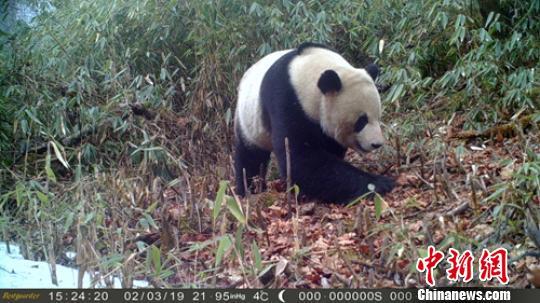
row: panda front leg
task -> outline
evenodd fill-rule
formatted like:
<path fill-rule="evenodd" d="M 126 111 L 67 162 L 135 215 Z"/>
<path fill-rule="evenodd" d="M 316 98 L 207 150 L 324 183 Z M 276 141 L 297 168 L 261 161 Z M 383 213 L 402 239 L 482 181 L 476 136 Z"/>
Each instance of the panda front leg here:
<path fill-rule="evenodd" d="M 236 193 L 241 196 L 245 196 L 247 189 L 254 193 L 259 191 L 263 191 L 266 189 L 265 180 L 268 163 L 270 159 L 270 152 L 259 148 L 254 145 L 248 143 L 239 135 L 237 135 L 235 141 L 235 148 L 234 161 L 236 185 Z M 247 184 L 244 184 L 244 173 L 246 180 Z M 255 181 L 261 181 L 258 183 Z"/>
<path fill-rule="evenodd" d="M 390 178 L 383 176 L 371 174 L 360 170 L 333 154 L 323 150 L 306 148 L 297 145 L 290 148 L 291 164 L 291 178 L 293 182 L 299 186 L 301 193 L 310 198 L 319 200 L 323 202 L 328 202 L 342 204 L 346 204 L 367 193 L 370 192 L 369 184 L 374 185 L 374 191 L 380 194 L 384 194 L 392 190 L 394 186 L 394 181 Z M 283 178 L 287 176 L 286 167 L 286 156 L 283 149 L 280 148 L 275 150 L 279 165 L 281 174 Z"/>

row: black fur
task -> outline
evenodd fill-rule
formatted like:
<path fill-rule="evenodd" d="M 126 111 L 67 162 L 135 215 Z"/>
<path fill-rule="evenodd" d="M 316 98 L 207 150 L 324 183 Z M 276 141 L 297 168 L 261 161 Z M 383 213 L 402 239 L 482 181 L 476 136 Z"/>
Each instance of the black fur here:
<path fill-rule="evenodd" d="M 247 187 L 252 193 L 257 192 L 257 187 L 253 180 L 258 177 L 261 181 L 259 190 L 262 191 L 266 190 L 264 181 L 268 164 L 270 157 L 270 152 L 259 148 L 251 144 L 246 143 L 242 136 L 241 130 L 237 123 L 235 130 L 235 152 L 234 157 L 236 181 L 236 193 L 244 197 L 246 188 L 244 185 L 244 169 L 247 183 Z"/>
<path fill-rule="evenodd" d="M 379 74 L 379 69 L 377 65 L 373 63 L 371 63 L 365 67 L 365 69 L 369 75 L 370 75 L 374 82 L 376 80 Z"/>
<path fill-rule="evenodd" d="M 323 94 L 331 93 L 335 93 L 340 91 L 342 87 L 342 84 L 340 79 L 337 73 L 333 70 L 325 70 L 327 71 L 323 72 L 318 81 L 317 85 Z"/>
<path fill-rule="evenodd" d="M 306 115 L 291 84 L 288 69 L 289 64 L 299 53 L 302 49 L 292 51 L 283 56 L 272 65 L 264 77 L 260 92 L 264 114 L 268 116 L 271 129 L 273 151 L 277 158 L 281 177 L 285 178 L 287 174 L 286 165 L 285 138 L 289 140 L 291 163 L 291 180 L 299 186 L 301 193 L 307 196 L 324 202 L 347 203 L 368 192 L 368 184 L 375 184 L 375 191 L 382 194 L 390 191 L 394 185 L 394 181 L 387 177 L 374 175 L 360 170 L 343 160 L 346 149 L 330 137 L 324 134 L 319 124 L 312 121 Z M 268 155 L 261 150 L 246 148 L 242 141 L 238 139 L 236 157 L 237 190 L 239 194 L 243 194 L 242 179 L 242 168 L 246 168 L 246 174 L 248 178 L 257 175 L 257 169 L 262 163 L 266 169 Z M 252 181 L 248 179 L 250 186 Z"/>
<path fill-rule="evenodd" d="M 358 133 L 359 132 L 366 126 L 369 121 L 368 122 L 368 118 L 366 114 L 364 114 L 360 116 L 355 124 L 354 129 L 354 131 Z"/>
<path fill-rule="evenodd" d="M 302 54 L 302 53 L 305 49 L 312 48 L 322 48 L 332 50 L 332 49 L 327 46 L 326 45 L 312 42 L 306 42 L 299 45 L 296 50 L 297 52 L 297 54 Z"/>

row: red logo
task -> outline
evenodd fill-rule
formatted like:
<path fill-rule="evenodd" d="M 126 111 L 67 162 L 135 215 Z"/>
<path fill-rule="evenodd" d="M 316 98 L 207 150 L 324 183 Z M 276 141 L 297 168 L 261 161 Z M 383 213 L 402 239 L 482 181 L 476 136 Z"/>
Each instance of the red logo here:
<path fill-rule="evenodd" d="M 481 281 L 488 281 L 496 277 L 502 284 L 507 284 L 509 280 L 508 276 L 507 267 L 507 250 L 504 248 L 499 248 L 490 253 L 487 249 L 483 249 L 481 256 L 479 260 L 479 277 Z"/>
<path fill-rule="evenodd" d="M 486 249 L 483 250 L 478 262 L 479 272 L 479 279 L 482 281 L 489 281 L 496 277 L 502 284 L 507 284 L 509 281 L 507 267 L 507 258 L 508 254 L 506 248 L 499 248 L 491 252 Z M 457 249 L 450 248 L 448 252 L 449 256 L 446 260 L 450 267 L 446 270 L 447 278 L 451 281 L 458 281 L 461 277 L 463 282 L 468 282 L 472 280 L 474 272 L 473 262 L 475 258 L 470 250 L 465 250 L 461 255 Z M 430 286 L 435 286 L 435 281 L 433 271 L 444 258 L 444 253 L 436 250 L 431 244 L 428 248 L 428 256 L 425 258 L 419 258 L 416 265 L 416 269 L 420 272 L 426 272 L 426 283 Z"/>
<path fill-rule="evenodd" d="M 435 285 L 433 274 L 433 269 L 441 262 L 444 257 L 444 253 L 440 252 L 441 251 L 436 251 L 435 247 L 430 245 L 428 248 L 428 256 L 425 258 L 420 258 L 416 265 L 416 269 L 420 272 L 426 271 L 426 282 L 431 286 Z"/>
<path fill-rule="evenodd" d="M 463 277 L 463 282 L 468 282 L 472 280 L 473 274 L 473 265 L 474 257 L 471 252 L 472 251 L 466 250 L 461 256 L 458 251 L 450 247 L 449 252 L 450 256 L 447 260 L 451 267 L 446 270 L 447 274 L 447 278 L 452 281 L 457 281 L 459 277 Z"/>

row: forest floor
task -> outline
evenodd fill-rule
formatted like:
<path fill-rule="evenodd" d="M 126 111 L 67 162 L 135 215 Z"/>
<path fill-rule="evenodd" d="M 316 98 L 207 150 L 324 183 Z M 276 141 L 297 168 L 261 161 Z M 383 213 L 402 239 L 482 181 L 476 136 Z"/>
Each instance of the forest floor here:
<path fill-rule="evenodd" d="M 61 265 L 76 266 L 95 277 L 94 282 L 120 278 L 122 287 L 133 287 L 133 281 L 148 281 L 153 287 L 265 287 L 288 288 L 353 287 L 421 287 L 426 285 L 425 274 L 416 270 L 417 259 L 425 258 L 430 244 L 446 255 L 435 271 L 436 286 L 458 286 L 501 285 L 497 279 L 480 282 L 478 261 L 483 250 L 507 249 L 509 287 L 540 287 L 540 263 L 537 257 L 523 256 L 528 252 L 539 252 L 523 227 L 536 219 L 529 220 L 530 212 L 540 206 L 538 191 L 527 187 L 538 181 L 538 174 L 524 169 L 530 162 L 530 153 L 540 154 L 540 134 L 534 125 L 512 132 L 486 134 L 463 131 L 464 116 L 455 115 L 450 121 L 427 121 L 414 114 L 390 117 L 396 123 L 386 126 L 388 143 L 378 151 L 362 155 L 349 151 L 346 158 L 357 167 L 396 178 L 396 187 L 390 194 L 370 200 L 362 199 L 353 205 L 321 204 L 286 192 L 286 184 L 278 178 L 274 159 L 269 170 L 268 191 L 242 198 L 232 195 L 232 181 L 231 159 L 225 148 L 230 142 L 214 142 L 210 145 L 192 134 L 188 119 L 172 113 L 152 120 L 135 121 L 169 146 L 181 146 L 181 154 L 173 157 L 185 159 L 186 165 L 174 171 L 180 176 L 167 183 L 148 166 L 135 166 L 129 161 L 120 161 L 120 168 L 101 171 L 73 183 L 68 174 L 59 186 L 58 202 L 67 201 L 69 206 L 60 207 L 74 226 L 54 235 L 57 251 L 55 261 Z M 446 275 L 450 247 L 462 254 L 469 250 L 474 257 L 472 282 L 451 282 Z M 40 238 L 41 226 L 35 225 L 32 240 L 22 241 L 21 251 L 26 259 L 41 260 L 47 243 Z M 75 251 L 78 258 L 63 262 L 65 251 Z M 112 286 L 116 282 L 112 280 L 104 284 Z"/>
<path fill-rule="evenodd" d="M 501 247 L 508 250 L 509 285 L 513 287 L 529 287 L 540 282 L 540 263 L 538 258 L 521 256 L 524 252 L 534 250 L 535 246 L 518 227 L 512 233 L 500 232 L 512 222 L 513 212 L 503 212 L 499 197 L 512 194 L 506 187 L 524 162 L 524 141 L 539 139 L 531 134 L 508 136 L 498 135 L 492 138 L 473 138 L 466 141 L 455 138 L 462 127 L 457 117 L 452 123 L 435 125 L 429 130 L 422 131 L 423 135 L 413 147 L 399 142 L 394 135 L 388 140 L 391 147 L 382 152 L 360 155 L 350 151 L 346 158 L 360 168 L 397 177 L 397 185 L 393 192 L 375 201 L 364 199 L 354 205 L 345 206 L 319 203 L 291 198 L 292 210 L 290 215 L 284 183 L 278 180 L 270 181 L 268 191 L 242 199 L 234 198 L 245 216 L 245 228 L 240 228 L 233 215 L 226 218 L 215 228 L 192 232 L 174 232 L 179 239 L 164 246 L 178 246 L 177 257 L 184 261 L 167 282 L 174 284 L 187 284 L 199 281 L 204 275 L 219 287 L 260 287 L 264 286 L 301 288 L 336 287 L 412 287 L 425 285 L 425 273 L 418 273 L 415 266 L 419 257 L 425 257 L 428 245 L 433 245 L 447 256 L 449 247 L 456 249 L 461 253 L 469 249 L 474 255 L 473 280 L 467 283 L 449 281 L 444 273 L 449 263 L 442 261 L 436 271 L 436 286 L 500 285 L 497 280 L 481 282 L 478 277 L 478 259 L 484 247 L 491 251 Z M 192 213 L 186 204 L 175 202 L 176 192 L 171 189 L 164 193 L 168 204 L 164 213 L 169 226 L 181 226 L 183 214 Z M 224 244 L 220 253 L 216 235 L 230 234 L 234 243 Z M 198 218 L 212 218 L 212 208 L 205 208 Z M 258 266 L 256 278 L 248 273 Z M 540 197 L 534 196 L 532 202 L 540 205 Z M 172 238 L 161 231 L 162 246 L 164 238 Z M 214 265 L 222 263 L 221 269 L 215 272 Z M 535 144 L 535 153 L 540 152 L 539 144 Z M 160 235 L 154 234 L 152 238 L 157 239 Z"/>

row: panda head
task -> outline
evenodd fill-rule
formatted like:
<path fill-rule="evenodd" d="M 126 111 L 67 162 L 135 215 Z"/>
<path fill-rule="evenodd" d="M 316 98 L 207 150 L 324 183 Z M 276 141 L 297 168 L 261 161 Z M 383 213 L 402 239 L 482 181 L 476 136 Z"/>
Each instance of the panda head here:
<path fill-rule="evenodd" d="M 338 67 L 326 70 L 320 75 L 317 85 L 322 94 L 322 99 L 320 110 L 320 120 L 321 126 L 326 133 L 331 136 L 342 145 L 362 152 L 369 152 L 383 145 L 384 139 L 380 124 L 381 112 L 380 96 L 374 82 L 379 72 L 376 65 L 370 64 L 364 69 L 357 69 L 345 67 Z"/>

